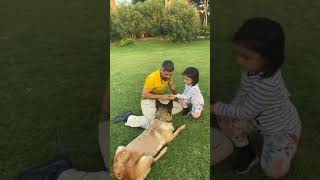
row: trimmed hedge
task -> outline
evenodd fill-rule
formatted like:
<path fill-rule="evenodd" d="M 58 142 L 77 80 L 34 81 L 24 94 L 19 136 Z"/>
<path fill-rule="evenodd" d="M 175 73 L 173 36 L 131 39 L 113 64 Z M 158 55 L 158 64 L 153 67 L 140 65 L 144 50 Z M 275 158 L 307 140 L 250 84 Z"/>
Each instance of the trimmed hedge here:
<path fill-rule="evenodd" d="M 159 36 L 164 37 L 166 41 L 171 42 L 178 42 L 191 40 L 193 36 L 197 33 L 197 30 L 200 26 L 200 19 L 194 7 L 190 4 L 186 4 L 181 1 L 177 0 L 173 2 L 170 6 L 166 7 L 165 8 L 164 1 L 160 0 L 147 0 L 144 2 L 139 2 L 135 4 L 121 4 L 118 8 L 117 12 L 111 14 L 111 30 L 112 34 L 119 34 L 122 39 L 127 38 L 139 38 L 145 36 Z"/>

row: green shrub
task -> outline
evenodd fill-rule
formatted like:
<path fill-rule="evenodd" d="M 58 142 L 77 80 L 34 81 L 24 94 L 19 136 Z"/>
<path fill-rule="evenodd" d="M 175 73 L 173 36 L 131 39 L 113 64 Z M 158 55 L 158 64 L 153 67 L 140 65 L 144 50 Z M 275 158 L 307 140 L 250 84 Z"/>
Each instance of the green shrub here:
<path fill-rule="evenodd" d="M 200 20 L 195 10 L 192 5 L 183 3 L 183 2 L 178 1 L 174 1 L 171 6 L 166 7 L 164 10 L 165 11 L 161 22 L 161 30 L 163 35 L 165 35 L 165 40 L 169 42 L 179 42 L 188 41 L 192 39 L 192 38 L 196 33 L 197 28 L 200 26 Z"/>
<path fill-rule="evenodd" d="M 210 25 L 206 25 L 208 26 L 204 26 L 198 27 L 197 32 L 196 34 L 200 36 L 210 36 Z"/>
<path fill-rule="evenodd" d="M 176 35 L 177 34 L 173 33 L 170 35 L 165 35 L 163 38 L 165 42 L 172 43 L 177 42 L 175 41 L 176 39 Z"/>
<path fill-rule="evenodd" d="M 110 25 L 109 29 L 110 31 L 110 41 L 114 41 L 120 39 L 121 37 L 120 33 L 117 32 L 115 28 L 114 19 L 115 19 L 115 15 L 113 12 L 111 15 L 110 21 Z"/>
<path fill-rule="evenodd" d="M 118 45 L 121 47 L 124 47 L 134 43 L 135 42 L 134 39 L 130 38 L 124 38 L 126 39 L 122 39 L 119 43 Z"/>
<path fill-rule="evenodd" d="M 110 32 L 110 41 L 116 41 L 121 39 L 121 37 L 119 33 L 114 31 L 112 32 Z"/>
<path fill-rule="evenodd" d="M 136 9 L 135 5 L 130 4 L 128 5 L 122 4 L 118 6 L 118 11 L 110 17 L 114 18 L 111 20 L 114 27 L 112 27 L 114 30 L 120 34 L 122 38 L 135 38 L 140 36 L 143 31 L 144 27 L 144 23 L 141 23 L 143 18 L 142 14 L 138 11 Z"/>
<path fill-rule="evenodd" d="M 191 40 L 192 36 L 196 35 L 196 31 L 200 24 L 200 20 L 198 15 L 192 5 L 178 0 L 175 0 L 170 6 L 166 7 L 163 0 L 147 0 L 144 2 L 139 2 L 135 4 L 131 4 L 127 5 L 123 4 L 119 6 L 117 12 L 111 15 L 111 26 L 112 32 L 118 32 L 111 35 L 120 34 L 121 38 L 133 38 L 133 39 L 145 36 L 162 36 L 168 42 L 181 42 Z"/>
<path fill-rule="evenodd" d="M 160 36 L 161 34 L 160 22 L 162 21 L 163 16 L 165 12 L 164 11 L 165 6 L 163 0 L 148 0 L 142 3 L 136 3 L 137 9 L 143 16 L 145 18 L 142 20 L 144 24 L 144 28 L 145 28 L 143 33 L 148 36 Z"/>

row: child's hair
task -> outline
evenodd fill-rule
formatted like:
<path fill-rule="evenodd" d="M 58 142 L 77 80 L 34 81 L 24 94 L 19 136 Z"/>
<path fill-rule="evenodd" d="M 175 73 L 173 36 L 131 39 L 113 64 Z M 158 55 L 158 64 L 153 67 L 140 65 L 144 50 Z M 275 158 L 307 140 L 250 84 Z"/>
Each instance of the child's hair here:
<path fill-rule="evenodd" d="M 263 73 L 264 71 L 263 77 L 269 77 L 273 75 L 282 65 L 284 61 L 285 38 L 283 30 L 279 23 L 264 17 L 256 17 L 247 20 L 238 30 L 234 35 L 232 41 L 234 43 L 241 46 L 254 51 L 262 56 L 265 61 L 265 64 L 263 68 Z"/>
<path fill-rule="evenodd" d="M 184 75 L 192 79 L 192 86 L 196 85 L 198 83 L 199 79 L 199 73 L 198 69 L 197 69 L 193 67 L 189 67 L 187 68 L 186 68 L 182 75 Z"/>

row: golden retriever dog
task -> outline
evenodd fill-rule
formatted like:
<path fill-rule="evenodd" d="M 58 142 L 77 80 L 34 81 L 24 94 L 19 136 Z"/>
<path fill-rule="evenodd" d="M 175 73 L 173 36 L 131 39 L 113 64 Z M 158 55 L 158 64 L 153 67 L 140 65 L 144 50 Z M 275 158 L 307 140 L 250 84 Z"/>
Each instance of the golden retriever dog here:
<path fill-rule="evenodd" d="M 156 115 L 156 119 L 151 122 L 149 127 L 142 132 L 142 133 L 126 146 L 119 146 L 115 153 L 113 168 L 113 173 L 115 178 L 119 180 L 142 180 L 146 178 L 151 169 L 151 165 L 155 162 L 162 156 L 166 153 L 167 149 L 165 145 L 173 140 L 186 126 L 185 124 L 181 126 L 175 130 L 171 122 L 172 118 L 171 111 L 173 102 L 171 101 L 167 104 L 162 104 L 156 99 L 156 104 L 157 110 Z"/>

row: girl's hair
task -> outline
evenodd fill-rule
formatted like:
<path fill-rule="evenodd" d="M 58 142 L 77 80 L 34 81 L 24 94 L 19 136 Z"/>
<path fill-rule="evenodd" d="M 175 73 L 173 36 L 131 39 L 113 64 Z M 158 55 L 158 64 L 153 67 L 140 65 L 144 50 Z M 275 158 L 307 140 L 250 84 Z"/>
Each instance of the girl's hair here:
<path fill-rule="evenodd" d="M 189 67 L 187 68 L 186 68 L 182 75 L 184 75 L 192 79 L 192 86 L 196 85 L 198 83 L 199 79 L 199 73 L 198 69 L 197 69 L 193 67 Z"/>
<path fill-rule="evenodd" d="M 261 55 L 265 61 L 265 64 L 263 68 L 264 74 L 261 76 L 265 77 L 269 77 L 273 75 L 282 65 L 284 61 L 285 38 L 283 30 L 279 23 L 264 17 L 258 17 L 252 18 L 244 22 L 244 23 L 233 36 L 232 41 L 234 43 L 241 46 L 254 51 Z"/>

